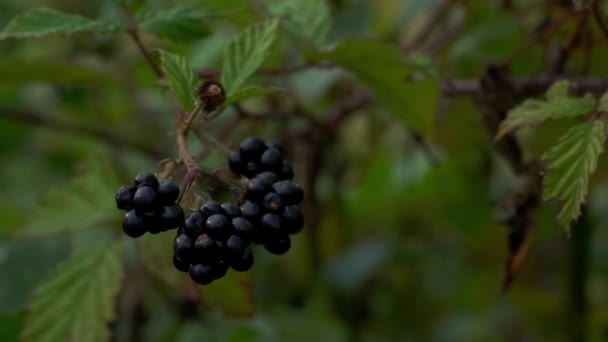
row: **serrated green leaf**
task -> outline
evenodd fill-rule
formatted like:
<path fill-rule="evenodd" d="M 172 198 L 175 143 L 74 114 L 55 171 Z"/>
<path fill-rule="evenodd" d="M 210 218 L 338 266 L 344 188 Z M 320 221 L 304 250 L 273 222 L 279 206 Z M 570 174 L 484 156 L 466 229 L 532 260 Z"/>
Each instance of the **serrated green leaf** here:
<path fill-rule="evenodd" d="M 103 158 L 92 158 L 87 161 L 79 174 L 65 184 L 56 185 L 43 196 L 39 205 L 31 214 L 31 218 L 25 226 L 16 232 L 16 236 L 38 236 L 68 232 L 79 231 L 91 228 L 95 224 L 116 216 L 118 213 L 113 199 L 120 184 L 116 173 L 108 161 Z"/>
<path fill-rule="evenodd" d="M 246 87 L 237 91 L 233 94 L 227 98 L 223 105 L 226 107 L 234 103 L 258 96 L 274 94 L 284 92 L 285 90 L 278 88 Z"/>
<path fill-rule="evenodd" d="M 177 5 L 176 7 L 154 11 L 143 11 L 137 14 L 135 19 L 141 29 L 155 34 L 160 37 L 176 41 L 191 42 L 201 39 L 209 35 L 210 31 L 203 19 L 209 14 L 203 7 L 195 5 Z"/>
<path fill-rule="evenodd" d="M 204 305 L 208 307 L 221 310 L 225 315 L 235 317 L 250 317 L 255 314 L 256 308 L 255 299 L 253 291 L 253 281 L 251 272 L 238 272 L 230 270 L 225 277 L 206 286 L 200 287 L 201 299 Z"/>
<path fill-rule="evenodd" d="M 99 84 L 110 83 L 115 81 L 109 74 L 90 68 L 72 63 L 36 61 L 12 60 L 0 60 L 0 72 L 3 82 L 21 82 L 38 81 L 47 82 L 55 84 L 71 84 L 76 83 Z"/>
<path fill-rule="evenodd" d="M 30 299 L 29 312 L 21 336 L 24 340 L 31 341 L 105 341 L 110 339 L 107 324 L 115 317 L 114 298 L 119 291 L 122 274 L 122 252 L 120 243 L 109 244 L 104 243 L 82 250 L 76 253 L 50 274 L 34 292 Z"/>
<path fill-rule="evenodd" d="M 273 15 L 282 17 L 284 20 L 283 24 L 289 32 L 298 37 L 310 40 L 317 46 L 322 46 L 326 41 L 327 36 L 331 28 L 331 23 L 330 8 L 325 0 L 293 0 L 291 1 L 272 1 L 269 5 L 269 10 Z"/>
<path fill-rule="evenodd" d="M 266 57 L 276 36 L 278 20 L 270 20 L 261 24 L 247 28 L 232 39 L 227 48 L 224 57 L 221 77 L 221 81 L 228 96 L 233 95 L 245 82 L 261 65 Z"/>
<path fill-rule="evenodd" d="M 557 218 L 559 223 L 563 226 L 568 227 L 570 222 L 578 218 L 581 213 L 580 207 L 586 200 L 590 175 L 596 170 L 599 155 L 603 150 L 603 146 L 606 136 L 604 122 L 597 120 L 576 125 L 567 132 L 560 138 L 559 143 L 546 153 L 543 159 L 549 161 L 548 169 L 544 181 L 544 186 L 543 196 L 545 200 L 555 199 L 563 203 L 562 208 Z"/>
<path fill-rule="evenodd" d="M 555 83 L 548 89 L 545 95 L 546 100 L 529 99 L 525 101 L 520 105 L 514 108 L 507 114 L 507 118 L 501 123 L 496 139 L 500 139 L 509 133 L 522 127 L 538 125 L 548 119 L 555 119 L 573 117 L 584 115 L 594 110 L 596 105 L 595 100 L 590 94 L 583 97 L 576 97 L 568 95 L 568 90 L 571 84 L 567 81 L 563 80 Z"/>
<path fill-rule="evenodd" d="M 66 13 L 46 8 L 37 8 L 15 17 L 11 20 L 0 34 L 0 39 L 13 38 L 22 38 L 39 37 L 47 34 L 58 33 L 68 34 L 78 32 L 108 32 L 117 31 L 123 29 L 122 24 L 107 21 L 91 20 L 81 16 Z"/>
<path fill-rule="evenodd" d="M 429 136 L 432 128 L 432 121 L 440 91 L 437 83 L 434 79 L 427 78 L 420 80 L 413 80 L 412 76 L 417 70 L 413 69 L 406 57 L 399 48 L 394 45 L 374 40 L 352 39 L 346 39 L 341 41 L 330 50 L 324 51 L 317 54 L 316 59 L 326 59 L 334 62 L 353 72 L 361 82 L 372 88 L 375 92 L 377 97 L 389 108 L 394 115 L 405 123 L 408 127 L 425 136 Z"/>
<path fill-rule="evenodd" d="M 185 57 L 160 50 L 160 54 L 161 68 L 168 82 L 169 87 L 186 111 L 192 111 L 195 101 L 195 90 L 197 82 L 196 74 Z"/>

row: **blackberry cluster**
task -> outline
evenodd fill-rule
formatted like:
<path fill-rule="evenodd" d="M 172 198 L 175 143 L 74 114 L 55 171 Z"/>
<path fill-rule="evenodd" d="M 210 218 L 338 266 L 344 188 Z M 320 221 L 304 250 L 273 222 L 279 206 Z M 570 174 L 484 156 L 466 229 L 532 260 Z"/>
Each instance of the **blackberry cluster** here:
<path fill-rule="evenodd" d="M 291 241 L 289 235 L 299 233 L 303 227 L 303 218 L 301 210 L 298 206 L 303 200 L 303 191 L 293 180 L 293 170 L 289 162 L 283 158 L 283 153 L 281 145 L 276 143 L 266 143 L 257 137 L 249 137 L 241 143 L 239 150 L 231 153 L 229 159 L 229 166 L 234 173 L 246 176 L 249 180 L 243 201 L 239 203 L 243 218 L 249 221 L 256 229 L 257 233 L 251 238 L 254 243 L 263 244 L 266 250 L 277 255 L 286 253 L 291 248 Z"/>
<path fill-rule="evenodd" d="M 154 234 L 183 226 L 184 212 L 180 205 L 176 203 L 180 192 L 178 187 L 170 179 L 162 179 L 159 181 L 153 174 L 144 172 L 139 174 L 135 177 L 133 186 L 122 186 L 116 194 L 115 199 L 118 208 L 126 211 L 122 224 L 123 230 L 128 236 L 135 238 L 141 236 L 147 232 Z"/>
<path fill-rule="evenodd" d="M 174 254 L 173 261 L 176 268 L 181 271 L 189 272 L 191 279 L 198 283 L 205 285 L 224 276 L 230 267 L 236 271 L 248 271 L 253 264 L 253 254 L 249 246 L 251 242 L 251 237 L 256 234 L 255 227 L 248 221 L 242 217 L 239 207 L 232 203 L 225 203 L 221 204 L 215 201 L 209 201 L 188 216 L 183 227 L 179 229 L 174 241 Z"/>

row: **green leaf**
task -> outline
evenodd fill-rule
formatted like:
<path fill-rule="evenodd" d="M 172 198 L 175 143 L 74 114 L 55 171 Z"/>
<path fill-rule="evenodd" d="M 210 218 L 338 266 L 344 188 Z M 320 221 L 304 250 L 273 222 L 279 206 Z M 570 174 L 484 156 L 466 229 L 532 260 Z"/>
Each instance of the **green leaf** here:
<path fill-rule="evenodd" d="M 245 82 L 261 65 L 266 57 L 276 36 L 278 23 L 278 20 L 269 20 L 259 25 L 250 27 L 240 33 L 232 39 L 227 48 L 224 57 L 221 77 L 221 81 L 228 96 L 233 95 Z"/>
<path fill-rule="evenodd" d="M 571 84 L 567 81 L 563 80 L 555 83 L 548 89 L 545 95 L 546 100 L 528 99 L 518 106 L 509 111 L 507 118 L 501 124 L 496 139 L 501 139 L 505 135 L 515 130 L 525 126 L 534 126 L 539 124 L 548 119 L 556 119 L 581 116 L 591 112 L 595 109 L 595 99 L 589 95 L 582 97 L 576 97 L 568 95 L 568 90 Z"/>
<path fill-rule="evenodd" d="M 0 60 L 0 73 L 4 82 L 18 82 L 41 81 L 56 84 L 92 83 L 101 84 L 109 83 L 115 81 L 107 72 L 103 72 L 87 67 L 77 65 L 73 63 L 39 61 L 9 60 Z"/>
<path fill-rule="evenodd" d="M 197 82 L 196 74 L 185 57 L 160 50 L 161 67 L 166 79 L 167 79 L 169 87 L 186 111 L 192 111 L 195 101 L 195 90 Z"/>
<path fill-rule="evenodd" d="M 29 311 L 24 328 L 21 335 L 24 340 L 31 341 L 99 341 L 110 340 L 107 325 L 115 316 L 114 299 L 119 290 L 122 276 L 122 254 L 121 245 L 117 243 L 110 245 L 104 243 L 82 250 L 76 253 L 66 261 L 59 265 L 34 292 L 30 300 Z"/>
<path fill-rule="evenodd" d="M 601 96 L 601 97 L 598 104 L 598 110 L 604 112 L 604 113 L 608 113 L 608 91 Z"/>
<path fill-rule="evenodd" d="M 223 105 L 226 107 L 234 103 L 242 101 L 252 97 L 274 94 L 284 92 L 285 90 L 280 88 L 276 88 L 270 87 L 272 88 L 254 87 L 246 87 L 237 91 L 233 94 L 227 98 Z"/>
<path fill-rule="evenodd" d="M 578 218 L 581 213 L 581 204 L 585 203 L 587 194 L 590 175 L 596 170 L 599 155 L 603 150 L 603 145 L 606 137 L 605 126 L 601 120 L 576 125 L 561 137 L 559 143 L 546 153 L 543 159 L 549 162 L 547 173 L 544 180 L 544 189 L 543 196 L 545 200 L 555 199 L 563 203 L 562 208 L 557 218 L 559 223 L 563 226 L 568 227 L 570 222 Z"/>
<path fill-rule="evenodd" d="M 270 3 L 269 10 L 273 15 L 282 17 L 284 20 L 283 24 L 289 32 L 298 37 L 310 40 L 317 46 L 322 46 L 326 41 L 327 36 L 331 28 L 331 19 L 329 6 L 325 0 L 293 0 L 291 1 L 274 1 Z"/>
<path fill-rule="evenodd" d="M 46 8 L 37 8 L 15 17 L 11 20 L 0 34 L 0 39 L 13 38 L 25 38 L 38 37 L 53 33 L 62 33 L 66 34 L 91 31 L 98 32 L 108 32 L 117 31 L 123 29 L 122 25 L 117 23 L 105 21 L 91 20 L 81 16 L 66 13 Z"/>
<path fill-rule="evenodd" d="M 417 70 L 412 67 L 406 57 L 399 48 L 394 45 L 375 40 L 353 39 L 344 39 L 330 50 L 318 53 L 316 58 L 330 60 L 353 72 L 361 82 L 372 88 L 375 92 L 377 97 L 388 107 L 395 116 L 401 120 L 410 128 L 425 136 L 429 135 L 432 128 L 432 120 L 439 95 L 439 87 L 435 80 L 428 78 L 417 80 L 411 78 Z"/>
<path fill-rule="evenodd" d="M 143 11 L 137 14 L 135 19 L 141 29 L 153 33 L 159 37 L 176 41 L 191 42 L 201 39 L 209 35 L 210 31 L 202 20 L 209 14 L 203 7 L 195 5 L 179 5 L 171 8 L 155 11 Z"/>
<path fill-rule="evenodd" d="M 117 217 L 118 213 L 113 199 L 119 186 L 119 182 L 116 173 L 110 163 L 103 158 L 92 158 L 87 161 L 79 174 L 74 178 L 65 184 L 57 185 L 45 194 L 36 210 L 31 213 L 31 220 L 20 230 L 15 235 L 22 236 L 37 236 L 84 230 L 90 228 L 98 223 L 113 217 Z"/>

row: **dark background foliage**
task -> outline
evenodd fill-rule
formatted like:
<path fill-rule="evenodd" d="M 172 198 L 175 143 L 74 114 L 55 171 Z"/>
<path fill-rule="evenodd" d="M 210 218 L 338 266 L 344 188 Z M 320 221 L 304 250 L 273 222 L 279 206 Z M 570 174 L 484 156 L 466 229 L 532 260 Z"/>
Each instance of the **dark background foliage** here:
<path fill-rule="evenodd" d="M 47 35 L 34 39 L 0 39 L 0 341 L 17 340 L 20 333 L 27 340 L 133 340 L 310 341 L 368 341 L 608 340 L 608 252 L 606 163 L 602 164 L 591 179 L 588 204 L 568 237 L 555 221 L 559 205 L 539 202 L 540 157 L 575 120 L 555 121 L 494 143 L 497 126 L 506 111 L 526 98 L 541 95 L 556 79 L 569 78 L 578 91 L 601 93 L 607 86 L 608 31 L 602 24 L 608 10 L 605 1 L 590 1 L 594 6 L 577 11 L 574 6 L 582 1 L 522 0 L 381 0 L 295 1 L 304 4 L 294 17 L 283 1 L 206 0 L 189 2 L 195 6 L 179 15 L 169 10 L 185 4 L 170 0 L 127 0 L 132 15 L 139 21 L 148 13 L 166 13 L 168 19 L 131 27 L 120 1 L 8 0 L 0 2 L 0 28 L 15 16 L 40 7 L 121 23 L 118 31 Z M 296 180 L 305 190 L 306 226 L 287 255 L 276 257 L 257 249 L 253 271 L 230 275 L 208 287 L 197 286 L 171 266 L 171 233 L 146 236 L 136 241 L 121 236 L 121 213 L 113 207 L 114 191 L 142 170 L 161 172 L 165 161 L 191 155 L 204 171 L 193 195 L 232 198 L 210 173 L 227 168 L 225 152 L 250 134 L 282 142 L 295 167 Z M 212 121 L 190 131 L 180 156 L 176 139 L 180 105 L 149 64 L 159 65 L 159 49 L 186 57 L 202 79 L 219 78 L 229 42 L 239 31 L 273 17 L 282 18 L 277 35 L 262 66 L 244 84 L 279 88 L 285 91 L 251 97 L 228 107 Z M 134 32 L 153 60 L 147 62 L 133 40 Z M 183 184 L 184 169 L 172 173 L 178 183 Z M 83 331 L 99 331 L 107 335 L 82 335 Z"/>

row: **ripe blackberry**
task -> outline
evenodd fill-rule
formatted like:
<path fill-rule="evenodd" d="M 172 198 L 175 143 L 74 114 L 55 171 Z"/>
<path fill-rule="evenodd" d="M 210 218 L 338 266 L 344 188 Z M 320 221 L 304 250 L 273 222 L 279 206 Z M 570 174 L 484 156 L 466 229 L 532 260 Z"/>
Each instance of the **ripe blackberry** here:
<path fill-rule="evenodd" d="M 277 142 L 267 142 L 266 145 L 267 148 L 270 149 L 276 149 L 279 153 L 283 154 L 283 148 L 281 144 Z"/>
<path fill-rule="evenodd" d="M 260 219 L 261 215 L 261 211 L 259 205 L 251 201 L 247 200 L 241 205 L 240 210 L 241 208 L 242 217 L 246 219 L 250 222 L 254 224 L 258 222 Z"/>
<path fill-rule="evenodd" d="M 144 172 L 137 174 L 134 180 L 134 184 L 136 187 L 149 186 L 155 189 L 158 187 L 159 183 L 156 177 L 151 173 L 145 172 Z"/>
<path fill-rule="evenodd" d="M 225 239 L 230 235 L 231 231 L 231 227 L 230 223 L 227 218 L 223 215 L 219 214 L 215 214 L 210 216 L 209 216 L 205 222 L 205 232 L 210 236 L 216 239 L 221 240 Z"/>
<path fill-rule="evenodd" d="M 287 160 L 283 160 L 283 164 L 281 170 L 278 174 L 279 178 L 282 180 L 293 180 L 294 175 L 293 170 L 291 165 Z"/>
<path fill-rule="evenodd" d="M 194 251 L 197 258 L 205 258 L 214 257 L 217 253 L 219 251 L 219 247 L 215 240 L 210 237 L 206 234 L 201 234 L 194 244 Z"/>
<path fill-rule="evenodd" d="M 232 219 L 237 217 L 241 215 L 240 208 L 236 205 L 232 203 L 223 203 L 221 206 L 223 210 L 223 212 L 227 218 Z"/>
<path fill-rule="evenodd" d="M 159 181 L 157 190 L 157 194 L 160 200 L 164 204 L 169 204 L 173 203 L 178 199 L 180 191 L 178 186 L 170 180 L 165 178 Z"/>
<path fill-rule="evenodd" d="M 192 264 L 189 269 L 189 273 L 192 280 L 202 285 L 206 285 L 211 283 L 215 279 L 213 270 L 209 264 Z"/>
<path fill-rule="evenodd" d="M 261 168 L 266 171 L 278 172 L 281 170 L 283 163 L 283 158 L 280 152 L 277 149 L 271 148 L 263 152 L 260 159 Z"/>
<path fill-rule="evenodd" d="M 210 216 L 216 214 L 223 214 L 223 210 L 219 202 L 213 201 L 209 201 L 202 205 L 200 209 L 201 213 L 206 216 Z"/>
<path fill-rule="evenodd" d="M 285 229 L 288 234 L 295 234 L 301 231 L 303 227 L 303 216 L 301 211 L 299 207 L 294 205 L 286 206 L 283 211 L 282 216 Z"/>
<path fill-rule="evenodd" d="M 264 236 L 265 237 L 277 235 L 283 233 L 282 221 L 280 216 L 272 213 L 267 213 L 262 216 L 261 221 L 261 230 Z"/>
<path fill-rule="evenodd" d="M 156 207 L 157 203 L 157 195 L 155 190 L 149 186 L 145 185 L 138 188 L 134 195 L 133 200 L 134 205 L 137 210 L 143 212 L 152 211 Z"/>
<path fill-rule="evenodd" d="M 241 159 L 248 161 L 254 161 L 258 160 L 262 154 L 266 149 L 266 145 L 263 140 L 256 137 L 251 137 L 244 139 L 240 146 Z"/>
<path fill-rule="evenodd" d="M 184 214 L 183 210 L 180 205 L 176 204 L 172 204 L 170 205 L 164 206 L 162 214 L 160 216 L 161 221 L 164 228 L 169 229 L 181 226 L 184 220 Z"/>
<path fill-rule="evenodd" d="M 242 238 L 250 241 L 255 242 L 256 238 L 256 235 L 258 235 L 258 230 L 246 219 L 242 217 L 236 217 L 232 219 L 232 225 L 234 229 L 234 233 Z"/>
<path fill-rule="evenodd" d="M 291 181 L 287 180 L 283 180 L 278 182 L 274 183 L 272 187 L 275 192 L 282 198 L 285 205 L 296 205 L 302 202 L 303 198 L 303 191 L 298 185 Z"/>
<path fill-rule="evenodd" d="M 268 185 L 269 189 L 272 185 L 273 184 L 278 181 L 278 178 L 276 173 L 268 171 L 264 171 L 266 172 L 262 172 L 255 176 L 258 178 L 264 181 Z"/>
<path fill-rule="evenodd" d="M 225 276 L 229 268 L 229 265 L 225 260 L 221 259 L 216 259 L 212 266 L 213 275 L 215 279 L 219 279 Z"/>
<path fill-rule="evenodd" d="M 252 266 L 254 262 L 253 252 L 247 247 L 245 247 L 242 254 L 238 256 L 229 258 L 229 263 L 230 267 L 236 271 L 243 272 L 249 270 Z"/>
<path fill-rule="evenodd" d="M 229 166 L 232 172 L 238 175 L 243 174 L 245 170 L 245 165 L 241 159 L 241 155 L 239 151 L 232 151 L 229 156 Z"/>
<path fill-rule="evenodd" d="M 130 237 L 135 238 L 142 236 L 146 232 L 146 228 L 144 224 L 143 218 L 137 214 L 136 210 L 131 210 L 125 214 L 122 225 L 124 233 Z"/>
<path fill-rule="evenodd" d="M 262 203 L 264 208 L 269 211 L 273 212 L 278 211 L 283 208 L 283 201 L 281 197 L 277 193 L 273 192 L 268 192 L 264 197 Z"/>
<path fill-rule="evenodd" d="M 259 200 L 263 198 L 266 193 L 271 188 L 272 184 L 267 181 L 266 179 L 256 176 L 249 181 L 247 187 L 247 191 L 246 195 L 248 199 Z"/>
<path fill-rule="evenodd" d="M 266 250 L 273 254 L 280 255 L 284 254 L 290 249 L 291 245 L 291 241 L 289 235 L 282 235 L 275 238 L 265 241 L 264 246 Z"/>
<path fill-rule="evenodd" d="M 133 197 L 135 193 L 136 188 L 132 186 L 121 186 L 115 196 L 116 205 L 118 209 L 126 210 L 130 210 L 134 208 Z"/>
<path fill-rule="evenodd" d="M 173 263 L 176 269 L 182 272 L 188 272 L 188 271 L 190 267 L 190 263 L 184 260 L 183 260 L 176 255 L 174 255 L 173 258 Z"/>
<path fill-rule="evenodd" d="M 192 239 L 188 235 L 184 234 L 180 234 L 175 237 L 174 243 L 174 254 L 183 260 L 189 260 L 192 255 L 193 243 Z"/>
<path fill-rule="evenodd" d="M 239 256 L 243 254 L 244 250 L 247 246 L 247 242 L 240 237 L 236 235 L 231 235 L 226 241 L 226 247 L 229 255 L 232 256 Z"/>
<path fill-rule="evenodd" d="M 184 223 L 184 230 L 185 234 L 186 234 L 192 238 L 196 237 L 203 233 L 205 224 L 206 218 L 200 211 L 194 211 L 187 217 Z"/>

